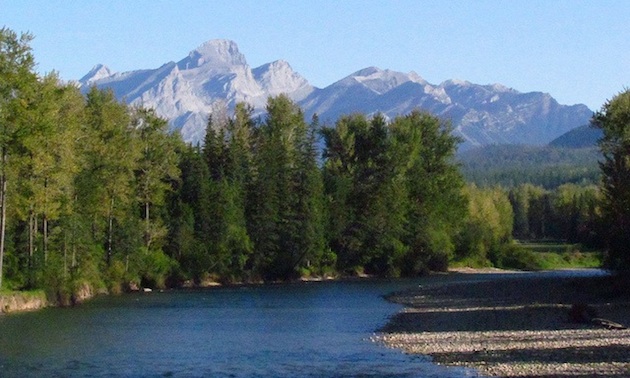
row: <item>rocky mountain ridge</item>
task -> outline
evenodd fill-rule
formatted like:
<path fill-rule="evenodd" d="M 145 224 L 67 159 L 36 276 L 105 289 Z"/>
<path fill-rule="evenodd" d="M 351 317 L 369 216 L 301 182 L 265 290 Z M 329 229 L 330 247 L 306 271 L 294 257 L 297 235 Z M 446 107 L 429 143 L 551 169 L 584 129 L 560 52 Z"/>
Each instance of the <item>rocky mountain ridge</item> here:
<path fill-rule="evenodd" d="M 180 130 L 185 140 L 195 143 L 203 139 L 207 117 L 218 102 L 232 108 L 237 102 L 246 102 L 253 106 L 258 114 L 262 114 L 268 97 L 284 93 L 299 104 L 307 117 L 317 113 L 322 121 L 332 125 L 340 115 L 356 112 L 371 114 L 379 112 L 390 118 L 409 113 L 412 109 L 420 108 L 452 122 L 456 133 L 463 138 L 462 149 L 491 144 L 545 144 L 570 130 L 588 123 L 593 112 L 584 105 L 560 105 L 549 94 L 538 92 L 522 93 L 499 84 L 481 85 L 459 80 L 449 80 L 437 85 L 428 82 L 415 72 L 404 73 L 373 67 L 362 69 L 324 88 L 316 88 L 291 68 L 288 62 L 279 60 L 253 68 L 248 65 L 245 57 L 232 40 L 209 40 L 177 62 L 169 62 L 158 68 L 116 73 L 100 63 L 78 81 L 86 89 L 93 85 L 112 88 L 117 97 L 131 103 L 155 108 L 158 114 L 170 120 L 172 128 Z"/>

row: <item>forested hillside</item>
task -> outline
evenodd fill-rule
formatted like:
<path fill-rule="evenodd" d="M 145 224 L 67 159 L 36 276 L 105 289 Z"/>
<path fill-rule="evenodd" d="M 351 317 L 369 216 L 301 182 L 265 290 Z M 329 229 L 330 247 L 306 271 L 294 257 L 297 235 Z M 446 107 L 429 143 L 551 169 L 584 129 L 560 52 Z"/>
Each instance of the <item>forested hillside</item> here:
<path fill-rule="evenodd" d="M 505 187 L 513 187 L 528 183 L 541 186 L 547 189 L 553 189 L 563 184 L 569 183 L 582 185 L 595 184 L 599 182 L 600 173 L 598 162 L 601 158 L 598 148 L 593 145 L 586 147 L 576 148 L 555 146 L 493 145 L 466 151 L 459 153 L 457 158 L 463 174 L 467 181 L 480 186 L 490 186 L 499 185 Z"/>
<path fill-rule="evenodd" d="M 549 146 L 564 148 L 572 148 L 576 149 L 583 148 L 592 148 L 597 147 L 598 141 L 603 137 L 603 133 L 601 130 L 590 125 L 585 125 L 572 130 L 564 134 L 550 142 Z"/>

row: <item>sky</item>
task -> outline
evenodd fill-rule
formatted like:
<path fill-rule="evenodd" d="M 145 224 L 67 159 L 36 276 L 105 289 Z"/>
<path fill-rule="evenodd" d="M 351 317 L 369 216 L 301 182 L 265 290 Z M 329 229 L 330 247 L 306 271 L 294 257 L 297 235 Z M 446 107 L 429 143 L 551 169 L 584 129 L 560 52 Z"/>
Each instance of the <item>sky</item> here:
<path fill-rule="evenodd" d="M 433 85 L 452 78 L 479 84 L 502 84 L 522 92 L 538 91 L 549 93 L 562 104 L 584 103 L 593 110 L 599 110 L 606 101 L 630 86 L 630 1 L 626 0 L 342 0 L 169 0 L 0 0 L 0 25 L 18 32 L 30 32 L 35 37 L 31 44 L 40 74 L 57 71 L 63 80 L 78 80 L 99 62 L 118 72 L 158 67 L 170 61 L 179 61 L 204 42 L 211 39 L 235 40 L 251 68 L 283 58 L 313 85 L 322 88 L 360 69 L 371 66 L 403 72 L 414 71 Z"/>

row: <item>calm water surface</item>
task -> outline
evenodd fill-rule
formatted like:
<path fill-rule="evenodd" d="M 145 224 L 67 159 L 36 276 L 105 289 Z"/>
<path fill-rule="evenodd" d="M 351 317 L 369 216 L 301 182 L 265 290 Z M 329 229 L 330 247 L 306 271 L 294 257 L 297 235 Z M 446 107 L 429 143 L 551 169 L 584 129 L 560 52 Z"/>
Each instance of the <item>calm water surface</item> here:
<path fill-rule="evenodd" d="M 476 377 L 475 371 L 433 365 L 427 358 L 407 355 L 371 342 L 369 338 L 399 307 L 385 301 L 381 296 L 396 290 L 448 280 L 471 279 L 469 275 L 430 277 L 416 280 L 329 282 L 243 287 L 231 287 L 202 290 L 157 292 L 101 297 L 75 308 L 47 309 L 40 312 L 0 316 L 0 377 L 295 377 Z"/>

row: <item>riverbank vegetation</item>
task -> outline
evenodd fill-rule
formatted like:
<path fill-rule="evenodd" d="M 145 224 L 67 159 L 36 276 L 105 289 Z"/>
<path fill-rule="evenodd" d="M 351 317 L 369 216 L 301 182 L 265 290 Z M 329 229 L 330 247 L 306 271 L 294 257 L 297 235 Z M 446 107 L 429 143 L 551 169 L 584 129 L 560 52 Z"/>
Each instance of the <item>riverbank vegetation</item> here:
<path fill-rule="evenodd" d="M 525 183 L 512 189 L 466 184 L 454 157 L 459 140 L 452 133 L 448 123 L 420 110 L 388 121 L 381 115 L 354 114 L 342 117 L 333 125 L 321 125 L 316 117 L 307 122 L 300 108 L 284 95 L 269 99 L 265 116 L 256 116 L 250 106 L 242 102 L 231 109 L 217 103 L 209 119 L 203 145 L 185 144 L 177 133 L 168 133 L 168 121 L 157 116 L 153 110 L 129 105 L 116 99 L 112 91 L 93 88 L 84 93 L 72 84 L 62 83 L 55 74 L 36 75 L 29 35 L 0 30 L 0 287 L 16 289 L 45 289 L 52 300 L 70 304 L 93 290 L 116 292 L 144 287 L 159 287 L 222 282 L 255 282 L 354 274 L 389 276 L 414 275 L 434 270 L 445 270 L 453 261 L 470 265 L 531 268 L 532 251 L 514 243 L 514 239 L 558 239 L 587 246 L 605 246 L 601 226 L 601 191 L 597 187 L 566 184 L 551 190 Z"/>

